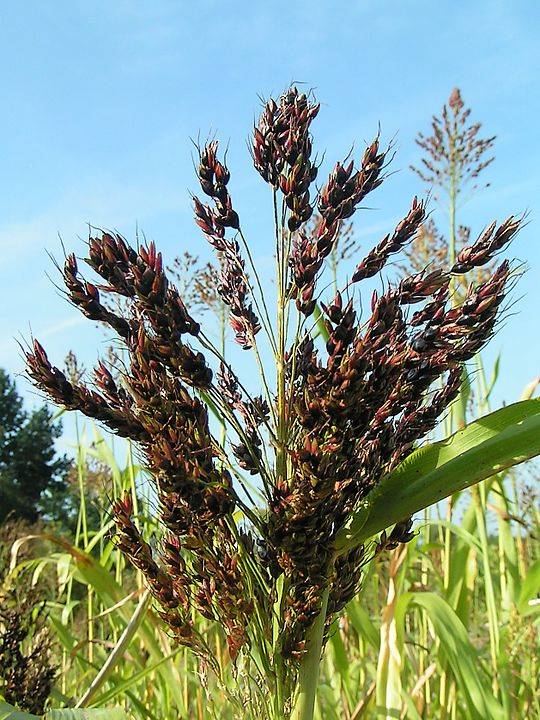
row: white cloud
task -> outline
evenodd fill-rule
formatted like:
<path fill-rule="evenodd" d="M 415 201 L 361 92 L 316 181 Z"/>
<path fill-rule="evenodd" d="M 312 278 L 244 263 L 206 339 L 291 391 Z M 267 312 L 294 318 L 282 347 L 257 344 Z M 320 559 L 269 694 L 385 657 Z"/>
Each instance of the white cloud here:
<path fill-rule="evenodd" d="M 98 226 L 121 229 L 123 225 L 134 230 L 137 222 L 156 213 L 173 210 L 180 214 L 189 208 L 187 197 L 183 203 L 183 195 L 177 188 L 136 185 L 130 186 L 121 181 L 113 181 L 109 179 L 93 178 L 82 182 L 76 191 L 67 191 L 60 195 L 52 206 L 28 220 L 21 219 L 0 227 L 0 267 L 10 260 L 13 252 L 17 252 L 17 258 L 38 248 L 58 247 L 60 234 L 70 245 L 73 238 L 86 234 L 85 222 Z"/>

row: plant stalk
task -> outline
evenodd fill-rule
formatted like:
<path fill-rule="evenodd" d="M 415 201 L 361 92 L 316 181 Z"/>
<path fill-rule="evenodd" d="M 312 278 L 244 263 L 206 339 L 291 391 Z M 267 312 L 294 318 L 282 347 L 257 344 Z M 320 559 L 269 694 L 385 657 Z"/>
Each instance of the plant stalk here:
<path fill-rule="evenodd" d="M 298 675 L 297 690 L 291 720 L 313 720 L 318 681 L 321 654 L 330 587 L 328 584 L 323 593 L 320 612 L 315 622 L 309 631 L 306 640 L 306 651 L 301 662 Z"/>

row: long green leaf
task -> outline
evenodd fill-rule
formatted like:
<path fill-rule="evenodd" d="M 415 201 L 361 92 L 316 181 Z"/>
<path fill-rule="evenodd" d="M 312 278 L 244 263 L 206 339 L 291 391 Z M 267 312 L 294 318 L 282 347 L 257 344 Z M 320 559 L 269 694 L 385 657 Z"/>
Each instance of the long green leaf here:
<path fill-rule="evenodd" d="M 382 481 L 367 497 L 362 508 L 354 515 L 347 528 L 338 535 L 336 547 L 340 553 L 360 543 L 393 524 L 443 499 L 503 470 L 540 454 L 540 399 L 533 399 L 509 405 L 474 422 L 445 440 L 425 446 L 416 451 Z"/>
<path fill-rule="evenodd" d="M 323 314 L 320 308 L 318 303 L 316 303 L 314 308 L 314 312 L 313 314 L 316 321 L 317 332 L 316 337 L 321 336 L 325 343 L 329 340 L 329 334 L 328 329 L 325 323 Z"/>
<path fill-rule="evenodd" d="M 80 709 L 76 710 L 70 709 L 51 710 L 43 716 L 38 716 L 20 711 L 8 704 L 0 700 L 0 720 L 105 720 L 129 720 L 128 715 L 120 709 L 116 708 L 92 709 Z"/>
<path fill-rule="evenodd" d="M 422 526 L 426 526 L 431 525 L 446 528 L 466 543 L 470 547 L 481 550 L 481 545 L 478 539 L 472 534 L 457 524 L 444 520 L 438 519 L 436 520 L 431 520 L 423 521 Z"/>
<path fill-rule="evenodd" d="M 504 720 L 504 710 L 493 696 L 487 677 L 481 669 L 476 651 L 469 641 L 465 627 L 448 603 L 434 593 L 428 592 L 410 592 L 401 596 L 398 601 L 396 611 L 396 619 L 402 629 L 407 605 L 413 603 L 421 607 L 427 612 L 441 646 L 441 650 L 451 667 L 457 682 L 459 695 L 464 698 L 467 704 L 467 717 L 476 720 Z"/>
<path fill-rule="evenodd" d="M 119 661 L 123 656 L 130 644 L 132 639 L 144 620 L 147 610 L 151 601 L 151 597 L 149 591 L 145 591 L 141 598 L 137 607 L 132 617 L 123 632 L 113 650 L 95 678 L 77 704 L 78 708 L 89 704 L 97 692 L 103 685 L 111 675 Z"/>
<path fill-rule="evenodd" d="M 500 362 L 501 358 L 501 354 L 499 353 L 495 361 L 488 387 L 486 389 L 484 400 L 485 403 L 487 403 L 489 399 L 496 384 L 499 374 Z M 481 358 L 481 356 L 479 355 L 476 357 Z"/>
<path fill-rule="evenodd" d="M 359 637 L 366 639 L 378 654 L 380 637 L 378 631 L 371 620 L 369 614 L 356 597 L 347 607 L 347 615 Z"/>
<path fill-rule="evenodd" d="M 0 700 L 0 720 L 39 720 L 37 716 L 22 712 L 13 707 L 4 701 Z"/>

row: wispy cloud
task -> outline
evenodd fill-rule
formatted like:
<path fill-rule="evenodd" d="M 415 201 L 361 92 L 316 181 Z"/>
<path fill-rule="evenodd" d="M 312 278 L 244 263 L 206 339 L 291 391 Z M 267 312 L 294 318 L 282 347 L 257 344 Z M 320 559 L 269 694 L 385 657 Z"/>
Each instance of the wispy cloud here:
<path fill-rule="evenodd" d="M 42 340 L 50 338 L 58 334 L 87 322 L 87 319 L 81 315 L 71 317 L 62 319 L 42 328 L 29 328 L 27 333 L 23 333 L 18 337 L 8 337 L 3 339 L 0 343 L 0 359 L 8 354 L 12 354 L 18 343 L 22 341 L 23 336 L 25 337 L 31 333 Z"/>
<path fill-rule="evenodd" d="M 44 339 L 49 338 L 68 329 L 89 322 L 83 315 L 77 315 L 77 316 L 66 318 L 50 325 L 39 332 L 39 336 Z"/>
<path fill-rule="evenodd" d="M 0 226 L 0 265 L 8 261 L 15 251 L 18 257 L 39 247 L 49 247 L 57 244 L 59 232 L 66 239 L 83 233 L 87 222 L 100 226 L 120 228 L 125 225 L 134 228 L 136 222 L 155 213 L 174 210 L 178 212 L 182 209 L 178 192 L 173 189 L 139 184 L 130 186 L 122 182 L 103 181 L 96 178 L 82 182 L 77 192 L 69 191 L 62 194 L 57 198 L 53 205 L 29 219 L 23 219 Z"/>

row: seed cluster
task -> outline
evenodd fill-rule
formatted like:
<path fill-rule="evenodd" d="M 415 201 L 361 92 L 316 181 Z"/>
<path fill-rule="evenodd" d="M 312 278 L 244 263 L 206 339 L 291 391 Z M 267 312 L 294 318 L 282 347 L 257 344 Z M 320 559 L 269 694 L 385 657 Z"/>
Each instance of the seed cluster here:
<path fill-rule="evenodd" d="M 326 263 L 346 223 L 366 197 L 383 183 L 388 154 L 377 137 L 366 149 L 357 165 L 351 160 L 336 165 L 312 201 L 312 186 L 319 170 L 312 156 L 311 125 L 320 108 L 309 96 L 292 87 L 278 101 L 268 101 L 254 130 L 252 152 L 255 168 L 272 189 L 276 221 L 276 256 L 281 260 L 277 331 L 283 344 L 274 342 L 261 286 L 250 282 L 241 248 L 245 241 L 228 189 L 230 174 L 214 140 L 199 148 L 198 181 L 210 204 L 194 198 L 195 221 L 216 252 L 220 268 L 216 293 L 228 309 L 236 341 L 261 362 L 256 343 L 268 332 L 277 370 L 275 386 L 268 373 L 263 376 L 263 394 L 250 397 L 233 368 L 208 341 L 186 299 L 169 279 L 153 243 L 134 249 L 119 235 L 103 232 L 90 239 L 88 263 L 101 279 L 99 286 L 81 278 L 74 255 L 67 257 L 63 273 L 69 299 L 88 317 L 112 327 L 126 348 L 127 360 L 116 372 L 103 361 L 97 365 L 93 389 L 53 366 L 37 341 L 27 354 L 28 372 L 34 382 L 59 404 L 85 413 L 138 444 L 156 487 L 163 538 L 156 550 L 142 536 L 128 498 L 119 499 L 113 506 L 119 547 L 145 576 L 165 620 L 177 639 L 204 654 L 204 640 L 194 628 L 193 609 L 224 627 L 232 658 L 263 631 L 265 648 L 275 640 L 272 627 L 280 577 L 279 640 L 273 647 L 292 673 L 304 651 L 306 635 L 320 609 L 324 590 L 330 588 L 327 622 L 348 602 L 358 587 L 368 550 L 360 546 L 335 559 L 335 536 L 387 472 L 396 467 L 433 428 L 459 392 L 462 368 L 492 337 L 511 276 L 510 263 L 503 261 L 479 283 L 469 285 L 460 303 L 452 295 L 454 279 L 492 263 L 517 233 L 522 219 L 513 217 L 488 227 L 475 242 L 466 241 L 450 267 L 422 266 L 372 295 L 370 317 L 361 317 L 355 299 L 358 283 L 382 271 L 392 256 L 411 245 L 426 226 L 426 204 L 415 197 L 403 219 L 354 267 L 349 284 L 320 306 L 327 344 L 309 328 Z M 240 497 L 233 475 L 241 484 L 245 473 L 252 474 L 268 505 L 248 507 Z M 411 538 L 411 524 L 406 518 L 378 542 L 380 550 Z M 126 300 L 125 313 L 114 313 L 102 300 L 101 293 L 118 295 Z M 227 430 L 220 444 L 211 431 L 210 404 Z M 248 527 L 239 524 L 234 513 L 241 508 Z M 213 368 L 208 361 L 208 349 L 220 358 Z M 475 145 L 473 131 L 463 141 Z"/>
<path fill-rule="evenodd" d="M 338 162 L 318 196 L 318 223 L 310 234 L 301 231 L 293 242 L 293 250 L 291 261 L 293 280 L 292 293 L 296 300 L 297 308 L 306 316 L 312 315 L 315 305 L 314 294 L 318 276 L 325 260 L 334 248 L 342 223 L 353 215 L 360 202 L 383 181 L 383 172 L 387 151 L 380 152 L 378 138 L 364 152 L 359 169 L 355 171 L 353 159 L 346 165 Z M 360 267 L 357 272 L 363 272 Z"/>
<path fill-rule="evenodd" d="M 268 530 L 283 570 L 293 578 L 289 613 L 286 620 L 291 632 L 287 639 L 292 654 L 301 652 L 305 631 L 319 611 L 321 592 L 326 583 L 333 539 L 348 515 L 391 468 L 395 467 L 434 426 L 459 392 L 462 364 L 474 356 L 491 337 L 510 272 L 508 261 L 502 263 L 489 281 L 469 289 L 465 302 L 457 308 L 448 303 L 451 272 L 427 272 L 406 278 L 380 296 L 373 294 L 371 318 L 365 323 L 358 322 L 351 300 L 345 303 L 339 292 L 329 306 L 323 306 L 329 335 L 324 360 L 312 341 L 305 342 L 292 388 L 296 423 L 291 459 L 291 483 L 285 488 L 276 488 Z M 494 245 L 485 245 L 482 235 L 471 254 L 481 262 L 489 262 Z M 516 233 L 519 222 L 511 218 L 499 226 L 507 241 Z M 408 316 L 407 306 L 422 302 L 424 307 Z M 384 248 L 379 259 L 376 250 L 370 255 L 383 265 L 387 258 Z M 430 389 L 437 380 L 443 380 L 442 389 L 430 395 Z"/>
<path fill-rule="evenodd" d="M 107 283 L 101 291 L 123 295 L 133 303 L 128 318 L 122 321 L 104 308 L 97 286 L 80 279 L 74 255 L 65 259 L 64 278 L 70 300 L 87 315 L 113 327 L 123 339 L 130 363 L 122 372 L 120 382 L 103 361 L 99 362 L 94 373 L 94 389 L 69 379 L 51 363 L 38 341 L 27 355 L 28 375 L 56 402 L 70 409 L 76 409 L 102 422 L 113 431 L 138 443 L 156 483 L 161 519 L 166 533 L 163 548 L 156 555 L 143 540 L 131 517 L 131 506 L 126 499 L 118 501 L 112 509 L 117 525 L 119 546 L 144 574 L 153 593 L 164 609 L 164 616 L 178 640 L 196 646 L 190 609 L 194 605 L 204 616 L 220 621 L 226 630 L 232 652 L 236 652 L 245 639 L 246 614 L 249 610 L 238 566 L 238 546 L 226 521 L 236 507 L 230 472 L 216 460 L 218 451 L 209 429 L 208 408 L 190 389 L 209 389 L 212 383 L 212 373 L 202 353 L 191 349 L 184 341 L 185 334 L 198 337 L 200 326 L 189 314 L 174 285 L 169 283 L 163 269 L 161 256 L 152 244 L 135 252 L 120 236 L 104 233 L 90 239 L 88 263 Z M 180 575 L 165 571 L 175 564 Z"/>
<path fill-rule="evenodd" d="M 317 176 L 318 166 L 311 160 L 312 140 L 309 129 L 320 108 L 319 104 L 312 103 L 307 95 L 300 92 L 295 86 L 282 95 L 278 104 L 271 98 L 266 105 L 258 123 L 254 130 L 252 155 L 255 167 L 265 181 L 282 192 L 289 212 L 287 226 L 290 231 L 296 231 L 311 217 L 313 210 L 310 200 L 310 186 Z"/>
<path fill-rule="evenodd" d="M 227 188 L 230 174 L 226 166 L 217 159 L 218 144 L 216 140 L 206 144 L 199 154 L 198 176 L 202 191 L 214 200 L 214 208 L 202 203 L 198 198 L 194 196 L 194 205 L 196 222 L 216 251 L 221 270 L 218 290 L 222 300 L 230 309 L 229 320 L 235 334 L 235 339 L 246 350 L 253 346 L 255 336 L 261 329 L 260 322 L 253 309 L 249 299 L 249 283 L 239 244 L 236 239 L 229 240 L 225 238 L 226 228 L 240 231 L 240 224 L 238 215 L 232 206 L 232 200 Z"/>

